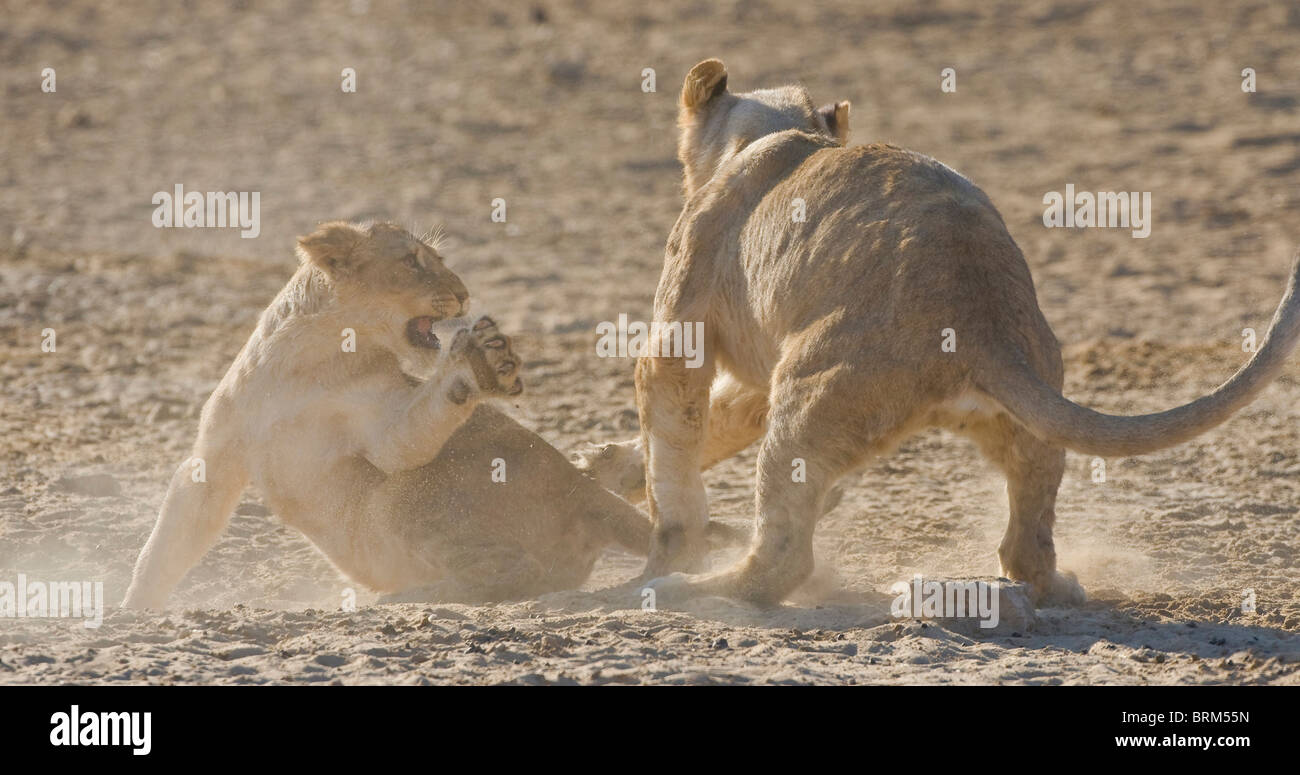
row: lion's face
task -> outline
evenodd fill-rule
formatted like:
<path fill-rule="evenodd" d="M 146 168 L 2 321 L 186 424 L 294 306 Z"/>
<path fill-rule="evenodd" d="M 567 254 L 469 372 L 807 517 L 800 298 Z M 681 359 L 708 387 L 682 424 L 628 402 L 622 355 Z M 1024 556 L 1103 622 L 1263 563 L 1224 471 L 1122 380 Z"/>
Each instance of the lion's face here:
<path fill-rule="evenodd" d="M 358 317 L 358 325 L 389 334 L 400 341 L 390 343 L 396 350 L 401 343 L 416 348 L 439 349 L 440 343 L 434 332 L 434 322 L 448 318 L 464 316 L 468 311 L 469 293 L 460 278 L 445 266 L 442 258 L 434 247 L 392 223 L 380 223 L 364 227 L 335 221 L 324 225 L 315 232 L 299 240 L 299 245 L 306 258 L 326 273 L 334 286 L 341 306 Z"/>
<path fill-rule="evenodd" d="M 686 77 L 681 97 L 678 155 L 684 167 L 688 195 L 710 178 L 722 163 L 757 139 L 772 133 L 793 129 L 826 136 L 843 145 L 847 140 L 850 102 L 840 101 L 817 108 L 805 89 L 799 85 L 735 94 L 727 91 L 727 71 L 719 60 L 707 60 L 695 66 Z"/>

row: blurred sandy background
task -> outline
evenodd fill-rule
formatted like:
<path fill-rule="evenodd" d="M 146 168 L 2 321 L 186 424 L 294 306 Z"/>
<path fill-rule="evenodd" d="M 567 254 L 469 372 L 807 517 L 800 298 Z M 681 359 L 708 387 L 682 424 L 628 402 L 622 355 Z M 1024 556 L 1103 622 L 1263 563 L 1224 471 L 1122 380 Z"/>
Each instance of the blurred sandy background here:
<path fill-rule="evenodd" d="M 376 217 L 448 229 L 448 263 L 519 342 L 529 389 L 512 411 L 563 451 L 635 433 L 631 362 L 594 356 L 597 321 L 648 317 L 665 239 L 681 205 L 674 149 L 676 96 L 688 67 L 711 55 L 727 62 L 735 92 L 799 80 L 821 101 L 853 101 L 851 144 L 887 140 L 939 158 L 981 186 L 998 206 L 1031 265 L 1044 311 L 1067 350 L 1067 396 L 1100 409 L 1125 413 L 1163 409 L 1209 391 L 1242 362 L 1241 329 L 1265 331 L 1300 234 L 1300 8 L 1272 2 L 851 3 L 344 2 L 118 3 L 3 1 L 0 14 L 0 579 L 103 580 L 109 604 L 119 602 L 172 470 L 192 443 L 197 411 L 294 265 L 293 240 L 323 219 Z M 595 592 L 636 574 L 640 561 L 613 552 L 582 592 L 499 606 L 370 606 L 337 612 L 345 581 L 298 535 L 278 525 L 251 490 L 225 537 L 180 587 L 167 614 L 112 613 L 97 632 L 68 621 L 0 620 L 0 682 L 88 681 L 599 682 L 1297 682 L 1299 654 L 1300 364 L 1237 418 L 1192 443 L 1144 458 L 1107 461 L 1107 483 L 1092 483 L 1088 458 L 1072 455 L 1059 500 L 1058 552 L 1094 597 L 1084 609 L 1041 611 L 1036 626 L 984 636 L 888 621 L 879 593 L 916 573 L 976 576 L 997 572 L 995 549 L 1007 518 L 1003 482 L 966 441 L 931 431 L 846 482 L 846 499 L 818 528 L 822 589 L 774 612 L 707 601 L 684 613 L 646 613 Z M 1152 191 L 1152 236 L 1133 240 L 1124 229 L 1044 229 L 1042 196 L 1072 183 L 1079 190 Z M 235 229 L 154 229 L 152 195 L 180 183 L 192 191 L 261 191 L 261 236 L 242 240 Z M 751 519 L 753 452 L 708 475 L 714 515 L 739 525 Z M 41 329 L 57 329 L 58 353 L 40 353 Z M 957 69 L 957 93 L 939 91 L 942 68 Z M 42 68 L 57 69 L 57 93 L 40 92 Z M 494 197 L 507 200 L 507 224 L 488 219 Z M 357 93 L 340 91 L 342 68 L 356 68 Z M 1258 93 L 1242 93 L 1242 68 L 1256 69 Z M 1244 589 L 1255 589 L 1258 613 L 1241 614 Z M 645 67 L 656 70 L 657 92 L 641 91 Z"/>

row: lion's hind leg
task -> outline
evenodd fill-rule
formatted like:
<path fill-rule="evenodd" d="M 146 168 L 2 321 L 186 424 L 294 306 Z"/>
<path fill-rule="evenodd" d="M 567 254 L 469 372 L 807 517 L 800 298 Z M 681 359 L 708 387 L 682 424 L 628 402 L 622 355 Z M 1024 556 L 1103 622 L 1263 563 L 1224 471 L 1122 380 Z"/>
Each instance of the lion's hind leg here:
<path fill-rule="evenodd" d="M 1077 605 L 1085 602 L 1086 594 L 1072 574 L 1059 572 L 1056 568 L 1056 554 L 1053 536 L 1056 497 L 1065 467 L 1065 449 L 1042 442 L 1004 413 L 968 425 L 960 430 L 971 437 L 981 449 L 1006 475 L 1010 515 L 1007 530 L 998 550 L 1002 574 L 1011 579 L 1028 582 L 1031 586 L 1037 604 Z"/>
<path fill-rule="evenodd" d="M 548 571 L 535 556 L 518 543 L 511 541 L 477 541 L 451 544 L 445 548 L 442 561 L 452 584 L 444 585 L 446 591 L 456 590 L 461 602 L 485 603 L 528 598 L 551 590 L 555 583 Z M 589 566 L 582 577 L 591 571 Z"/>

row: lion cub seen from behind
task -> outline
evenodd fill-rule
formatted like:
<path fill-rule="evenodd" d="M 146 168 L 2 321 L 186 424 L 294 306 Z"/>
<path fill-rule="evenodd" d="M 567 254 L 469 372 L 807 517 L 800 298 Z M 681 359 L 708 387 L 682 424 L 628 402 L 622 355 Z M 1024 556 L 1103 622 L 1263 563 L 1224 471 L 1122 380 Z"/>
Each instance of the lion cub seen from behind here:
<path fill-rule="evenodd" d="M 778 602 L 812 573 L 813 531 L 837 480 L 926 426 L 941 426 L 970 437 L 1006 475 L 1011 517 L 997 554 L 1003 575 L 1030 583 L 1037 602 L 1072 603 L 1085 597 L 1074 576 L 1057 570 L 1052 528 L 1066 448 L 1101 457 L 1132 456 L 1184 442 L 1226 420 L 1276 378 L 1300 338 L 1299 260 L 1263 344 L 1245 367 L 1211 394 L 1166 412 L 1130 417 L 1099 414 L 1062 397 L 1063 363 L 1059 345 L 1038 306 L 1028 265 L 993 204 L 974 184 L 934 159 L 887 144 L 846 148 L 848 103 L 817 108 L 803 88 L 794 86 L 732 94 L 723 63 L 709 59 L 691 68 L 681 91 L 678 154 L 684 168 L 686 202 L 669 238 L 654 306 L 656 322 L 703 321 L 706 334 L 702 368 L 689 368 L 681 358 L 640 358 L 635 372 L 641 439 L 605 447 L 582 462 L 590 475 L 616 488 L 643 488 L 656 529 L 647 574 L 665 575 L 651 581 L 661 603 L 701 595 L 719 595 L 764 603 Z M 758 441 L 755 534 L 748 555 L 736 565 L 707 574 L 683 575 L 702 566 L 708 506 L 700 469 L 729 457 Z M 940 349 L 945 327 L 956 333 L 956 351 Z M 791 218 L 794 201 L 802 199 L 806 218 Z M 791 480 L 796 460 L 807 476 Z"/>
<path fill-rule="evenodd" d="M 254 482 L 283 521 L 301 531 L 349 577 L 381 593 L 422 589 L 429 598 L 473 601 L 523 597 L 582 584 L 603 548 L 613 541 L 644 555 L 649 543 L 650 523 L 638 510 L 585 477 L 545 441 L 483 401 L 522 392 L 518 358 L 491 318 L 466 319 L 468 292 L 435 249 L 395 225 L 380 223 L 366 228 L 336 221 L 299 240 L 300 269 L 262 315 L 257 327 L 203 409 L 192 457 L 175 472 L 152 533 L 140 554 L 124 606 L 162 607 L 173 588 L 219 537 L 247 482 Z M 347 328 L 356 332 L 356 352 L 343 352 L 339 335 Z M 496 460 L 506 463 L 506 481 L 491 481 Z M 424 381 L 408 374 L 403 363 L 432 372 Z"/>

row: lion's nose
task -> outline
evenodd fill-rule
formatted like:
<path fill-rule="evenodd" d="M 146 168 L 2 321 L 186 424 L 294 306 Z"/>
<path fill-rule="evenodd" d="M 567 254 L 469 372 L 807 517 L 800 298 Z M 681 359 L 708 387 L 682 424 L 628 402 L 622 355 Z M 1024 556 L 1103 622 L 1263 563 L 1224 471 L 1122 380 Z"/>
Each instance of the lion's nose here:
<path fill-rule="evenodd" d="M 464 316 L 468 313 L 469 305 L 469 295 L 467 290 L 457 290 L 453 294 L 458 303 L 459 307 L 458 316 Z"/>

